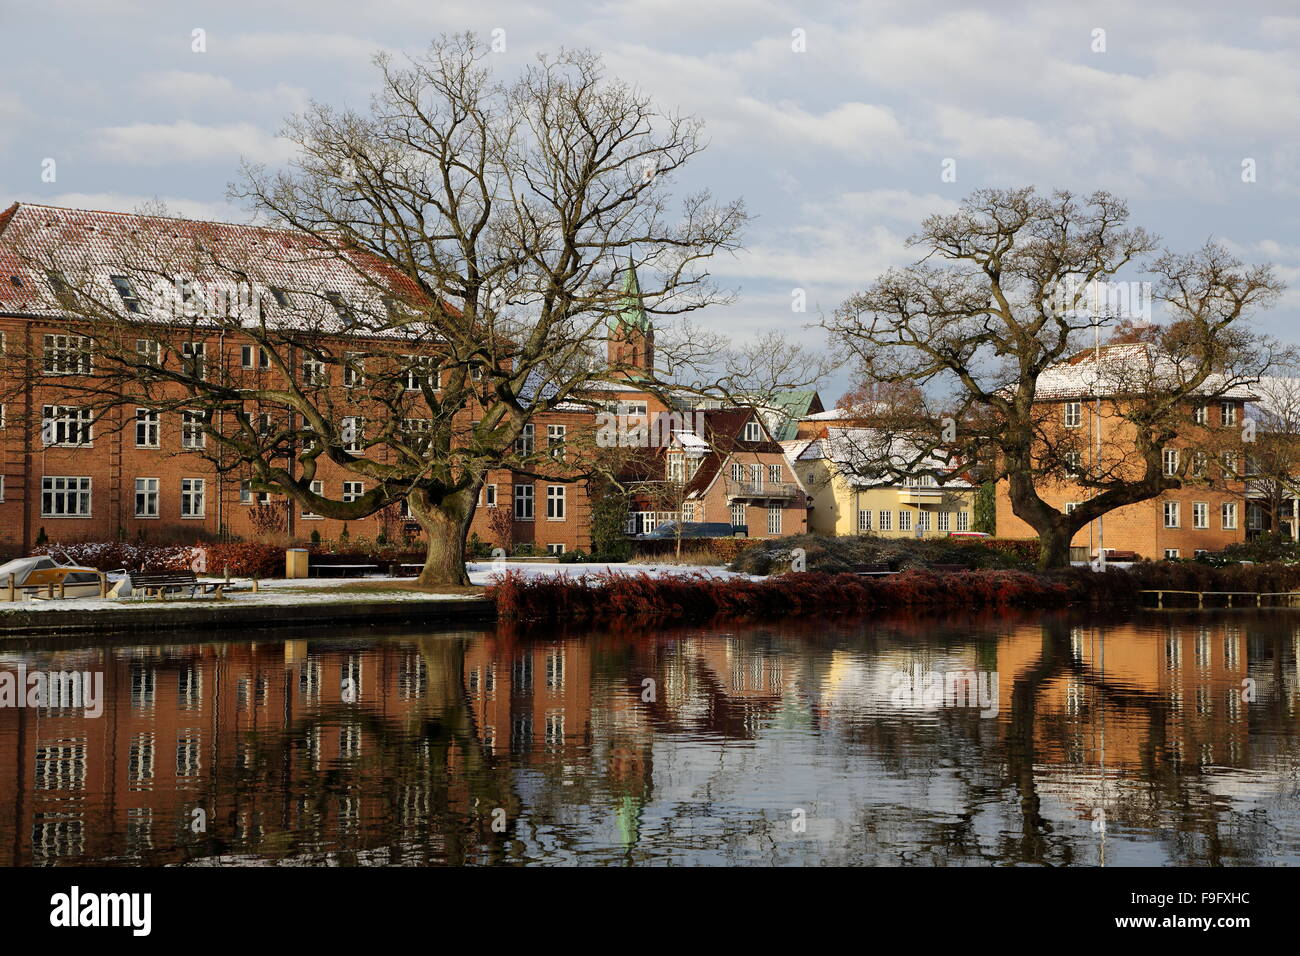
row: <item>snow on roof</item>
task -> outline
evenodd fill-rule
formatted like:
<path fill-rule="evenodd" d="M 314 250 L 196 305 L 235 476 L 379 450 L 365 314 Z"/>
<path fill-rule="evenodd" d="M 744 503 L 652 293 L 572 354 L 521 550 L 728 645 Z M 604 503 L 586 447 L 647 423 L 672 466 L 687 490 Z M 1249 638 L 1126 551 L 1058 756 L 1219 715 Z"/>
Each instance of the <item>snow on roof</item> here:
<path fill-rule="evenodd" d="M 213 291 L 235 301 L 212 317 L 212 321 L 235 319 L 254 324 L 265 311 L 267 322 L 331 333 L 374 333 L 388 322 L 389 300 L 417 303 L 426 300 L 415 282 L 377 258 L 359 250 L 321 243 L 299 232 L 262 226 L 198 221 L 166 217 L 16 203 L 0 215 L 0 312 L 51 317 L 66 315 L 46 270 L 61 272 L 69 285 L 119 307 L 123 301 L 110 276 L 121 275 L 140 302 L 132 321 L 175 321 L 176 280 L 192 283 L 202 302 L 213 298 Z M 288 297 L 283 306 L 272 289 Z"/>
<path fill-rule="evenodd" d="M 909 442 L 905 436 L 891 435 L 875 428 L 828 428 L 826 437 L 812 440 L 796 461 L 828 460 L 835 464 L 847 482 L 860 487 L 893 486 L 901 483 L 901 478 L 886 472 L 891 468 L 902 471 L 912 468 L 943 469 L 949 467 L 934 457 L 925 455 L 917 459 L 923 450 L 922 444 Z M 971 488 L 973 484 L 955 475 L 944 483 L 944 487 Z"/>
<path fill-rule="evenodd" d="M 1124 343 L 1103 346 L 1098 350 L 1090 349 L 1079 353 L 1068 360 L 1048 367 L 1038 377 L 1036 395 L 1039 400 L 1058 400 L 1116 396 L 1163 388 L 1173 389 L 1192 375 L 1193 369 L 1184 369 L 1166 352 L 1154 352 L 1148 343 Z M 1196 392 L 1217 397 L 1249 400 L 1255 397 L 1249 386 L 1235 383 L 1224 389 L 1227 379 L 1215 373 Z"/>

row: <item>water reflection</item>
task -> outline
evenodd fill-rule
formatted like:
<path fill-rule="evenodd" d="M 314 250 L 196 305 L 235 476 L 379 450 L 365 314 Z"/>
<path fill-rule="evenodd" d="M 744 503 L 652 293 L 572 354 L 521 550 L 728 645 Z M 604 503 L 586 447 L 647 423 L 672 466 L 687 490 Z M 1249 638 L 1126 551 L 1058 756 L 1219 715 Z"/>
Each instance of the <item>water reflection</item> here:
<path fill-rule="evenodd" d="M 473 864 L 507 863 L 1228 864 L 1300 863 L 1296 730 L 1298 618 L 1279 613 L 1222 612 L 1081 625 L 1067 616 L 792 623 L 610 632 L 528 632 L 509 628 L 429 635 L 357 633 L 283 642 L 231 640 L 64 650 L 36 646 L 0 657 L 0 673 L 103 672 L 102 717 L 62 703 L 0 709 L 0 863 L 11 865 L 208 863 Z"/>

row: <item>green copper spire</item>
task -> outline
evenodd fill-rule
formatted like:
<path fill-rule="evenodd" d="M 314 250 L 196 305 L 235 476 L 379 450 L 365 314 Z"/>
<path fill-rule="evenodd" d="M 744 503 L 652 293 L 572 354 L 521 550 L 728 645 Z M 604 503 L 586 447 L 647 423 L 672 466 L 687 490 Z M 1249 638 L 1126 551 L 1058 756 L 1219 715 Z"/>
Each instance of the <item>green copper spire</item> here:
<path fill-rule="evenodd" d="M 650 322 L 642 303 L 642 296 L 635 267 L 629 256 L 629 263 L 624 273 L 620 309 L 616 317 L 610 320 L 610 328 L 616 331 L 628 328 L 634 328 L 644 332 L 650 330 Z"/>

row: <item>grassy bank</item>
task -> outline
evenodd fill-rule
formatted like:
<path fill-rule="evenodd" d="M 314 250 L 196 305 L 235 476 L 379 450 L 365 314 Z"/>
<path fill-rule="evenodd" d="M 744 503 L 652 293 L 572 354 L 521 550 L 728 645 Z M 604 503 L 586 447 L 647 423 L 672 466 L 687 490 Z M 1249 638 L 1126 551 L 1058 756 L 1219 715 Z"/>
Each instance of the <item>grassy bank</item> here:
<path fill-rule="evenodd" d="M 1216 568 L 1200 564 L 1150 563 L 1127 570 L 1110 570 L 1103 574 L 1080 568 L 1041 573 L 1019 570 L 940 571 L 915 568 L 891 575 L 871 576 L 813 571 L 778 574 L 764 578 L 720 577 L 704 573 L 661 576 L 618 572 L 577 576 L 524 576 L 512 572 L 486 590 L 503 619 L 607 621 L 626 618 L 669 620 L 704 620 L 718 615 L 770 617 L 847 614 L 896 609 L 966 610 L 976 608 L 1056 608 L 1073 605 L 1104 609 L 1122 609 L 1140 606 L 1144 590 L 1284 592 L 1300 588 L 1300 566 L 1262 565 Z"/>

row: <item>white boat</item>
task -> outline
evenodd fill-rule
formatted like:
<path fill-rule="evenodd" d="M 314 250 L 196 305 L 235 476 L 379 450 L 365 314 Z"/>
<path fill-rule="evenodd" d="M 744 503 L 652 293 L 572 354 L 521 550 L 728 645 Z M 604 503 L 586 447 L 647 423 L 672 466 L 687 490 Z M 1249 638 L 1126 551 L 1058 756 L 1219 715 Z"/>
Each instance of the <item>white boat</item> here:
<path fill-rule="evenodd" d="M 66 559 L 60 561 L 49 555 L 36 555 L 12 560 L 0 566 L 0 601 L 12 601 L 32 599 L 93 597 L 116 597 L 128 595 L 131 589 L 130 577 L 125 571 L 103 572 L 93 568 L 78 565 Z"/>

